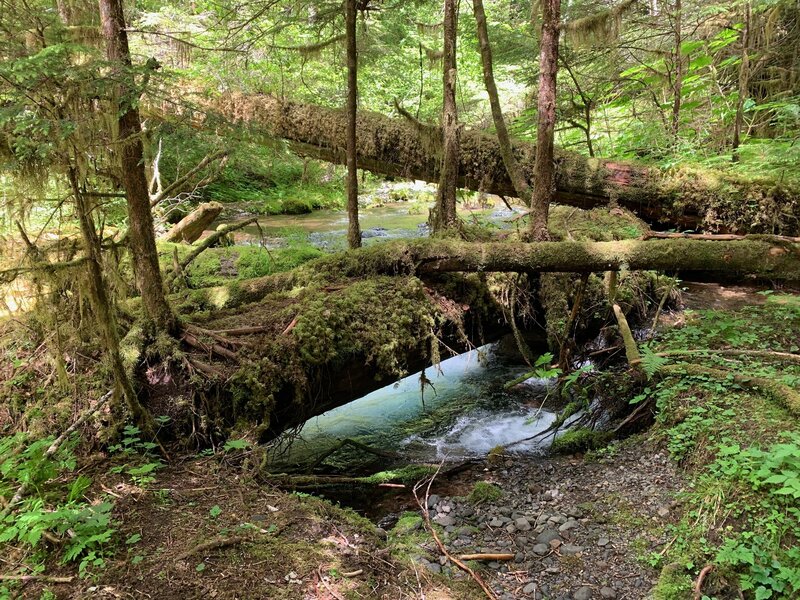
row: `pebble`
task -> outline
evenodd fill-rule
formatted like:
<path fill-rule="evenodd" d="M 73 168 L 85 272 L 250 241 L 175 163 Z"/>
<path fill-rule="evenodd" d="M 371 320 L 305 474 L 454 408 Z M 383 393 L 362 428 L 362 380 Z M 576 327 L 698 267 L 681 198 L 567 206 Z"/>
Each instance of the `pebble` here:
<path fill-rule="evenodd" d="M 603 587 L 600 591 L 601 597 L 608 600 L 614 600 L 617 596 L 615 590 L 609 587 Z"/>
<path fill-rule="evenodd" d="M 444 527 L 452 526 L 455 525 L 455 520 L 452 516 L 443 514 L 439 514 L 432 520 L 436 523 Z"/>
<path fill-rule="evenodd" d="M 573 600 L 591 600 L 593 595 L 593 589 L 587 586 L 583 586 L 573 593 Z"/>
<path fill-rule="evenodd" d="M 532 551 L 536 554 L 541 556 L 545 555 L 549 553 L 550 549 L 549 545 L 540 543 L 533 546 Z"/>
<path fill-rule="evenodd" d="M 570 519 L 565 522 L 558 528 L 559 532 L 569 531 L 578 527 L 579 523 L 574 519 Z"/>
<path fill-rule="evenodd" d="M 552 529 L 546 529 L 536 537 L 536 544 L 549 544 L 552 540 L 559 539 L 559 533 Z"/>
<path fill-rule="evenodd" d="M 575 555 L 579 554 L 583 551 L 583 547 L 571 544 L 566 544 L 560 547 L 560 551 L 562 555 Z"/>
<path fill-rule="evenodd" d="M 604 547 L 608 545 L 610 543 L 610 539 L 606 537 L 600 537 L 598 540 L 598 546 Z"/>
<path fill-rule="evenodd" d="M 528 531 L 531 529 L 531 525 L 526 517 L 520 517 L 514 521 L 515 528 L 521 531 Z"/>

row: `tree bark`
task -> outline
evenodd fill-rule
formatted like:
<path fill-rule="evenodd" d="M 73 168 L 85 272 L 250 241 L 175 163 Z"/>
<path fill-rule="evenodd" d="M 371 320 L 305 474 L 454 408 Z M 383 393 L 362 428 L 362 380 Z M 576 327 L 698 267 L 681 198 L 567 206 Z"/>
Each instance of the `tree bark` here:
<path fill-rule="evenodd" d="M 473 9 L 476 21 L 479 44 L 483 70 L 484 82 L 489 98 L 491 111 L 502 160 L 517 196 L 526 206 L 531 206 L 532 200 L 532 193 L 531 188 L 515 156 L 504 118 L 494 77 L 492 53 L 488 32 L 487 22 L 482 0 L 473 0 Z"/>
<path fill-rule="evenodd" d="M 198 239 L 201 235 L 216 219 L 224 208 L 222 204 L 218 202 L 210 202 L 201 204 L 194 210 L 175 225 L 163 236 L 163 239 L 170 242 L 181 242 L 192 243 Z"/>
<path fill-rule="evenodd" d="M 549 238 L 548 225 L 549 205 L 556 200 L 556 175 L 554 145 L 554 139 L 556 116 L 556 94 L 561 0 L 541 0 L 542 28 L 540 39 L 540 70 L 537 106 L 538 113 L 537 126 L 537 140 L 534 165 L 534 180 L 530 222 L 530 235 L 533 240 L 541 241 Z"/>
<path fill-rule="evenodd" d="M 442 151 L 436 210 L 434 215 L 433 226 L 435 232 L 455 227 L 457 223 L 456 198 L 458 184 L 459 130 L 456 100 L 455 96 L 457 75 L 456 56 L 457 14 L 457 0 L 445 0 L 444 5 L 443 103 L 442 126 Z"/>
<path fill-rule="evenodd" d="M 607 205 L 610 197 L 651 223 L 667 223 L 674 227 L 741 233 L 779 233 L 794 235 L 800 234 L 800 190 L 773 181 L 745 179 L 719 172 L 676 168 L 667 172 L 629 162 L 588 158 L 577 153 L 555 149 L 557 202 L 587 209 Z M 295 151 L 300 154 L 339 164 L 346 163 L 346 112 L 318 106 L 284 101 L 265 95 L 248 96 L 229 94 L 217 99 L 216 108 L 229 119 L 241 121 L 263 133 L 288 140 Z M 359 111 L 357 148 L 360 168 L 385 175 L 438 182 L 441 167 L 426 133 L 404 119 L 393 119 L 379 114 Z M 474 131 L 462 131 L 459 138 L 458 186 L 473 190 L 514 197 L 516 193 L 503 162 L 497 137 Z M 532 181 L 535 145 L 514 140 L 512 145 L 526 179 Z"/>
<path fill-rule="evenodd" d="M 751 6 L 749 1 L 745 2 L 744 28 L 742 35 L 742 45 L 741 62 L 739 71 L 738 94 L 734 126 L 732 145 L 732 162 L 739 162 L 739 148 L 741 141 L 741 134 L 744 118 L 744 104 L 748 89 L 750 70 L 749 52 L 751 17 Z"/>
<path fill-rule="evenodd" d="M 174 316 L 166 299 L 156 248 L 153 221 L 150 204 L 141 137 L 141 122 L 136 104 L 139 96 L 131 71 L 131 60 L 121 0 L 99 0 L 102 33 L 105 39 L 107 59 L 116 67 L 115 76 L 120 83 L 116 92 L 117 97 L 118 131 L 116 143 L 120 159 L 122 185 L 126 193 L 129 225 L 129 242 L 137 285 L 141 295 L 146 315 L 160 330 L 171 330 L 174 326 Z"/>
<path fill-rule="evenodd" d="M 124 399 L 133 419 L 150 436 L 154 435 L 151 416 L 140 404 L 132 383 L 125 368 L 120 351 L 120 342 L 116 318 L 108 294 L 108 289 L 103 275 L 101 243 L 91 217 L 91 208 L 79 185 L 77 172 L 74 167 L 70 167 L 67 174 L 76 204 L 76 209 L 88 261 L 89 299 L 107 355 L 118 391 Z"/>
<path fill-rule="evenodd" d="M 356 0 L 346 0 L 347 79 L 347 141 L 347 201 L 348 223 L 348 242 L 350 248 L 357 248 L 361 246 L 361 234 L 359 220 L 358 192 L 357 155 L 357 139 L 356 135 L 357 125 L 357 52 L 356 27 L 357 11 Z"/>

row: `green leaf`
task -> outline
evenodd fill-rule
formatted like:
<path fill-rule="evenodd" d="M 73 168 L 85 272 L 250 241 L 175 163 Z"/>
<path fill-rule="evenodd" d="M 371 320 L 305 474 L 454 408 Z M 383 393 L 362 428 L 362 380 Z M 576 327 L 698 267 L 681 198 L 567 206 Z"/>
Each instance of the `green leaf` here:
<path fill-rule="evenodd" d="M 209 511 L 209 513 L 212 518 L 216 518 L 222 513 L 222 509 L 217 505 L 214 505 Z"/>

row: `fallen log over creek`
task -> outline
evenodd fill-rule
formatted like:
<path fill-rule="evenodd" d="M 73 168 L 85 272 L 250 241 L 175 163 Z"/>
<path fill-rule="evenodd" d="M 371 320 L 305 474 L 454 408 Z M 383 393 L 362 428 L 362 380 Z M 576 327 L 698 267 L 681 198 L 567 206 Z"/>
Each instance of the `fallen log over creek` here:
<path fill-rule="evenodd" d="M 701 228 L 712 232 L 800 234 L 800 191 L 770 180 L 755 180 L 715 171 L 677 167 L 668 170 L 624 161 L 589 158 L 577 153 L 556 149 L 556 181 L 558 202 L 586 209 L 617 203 L 652 223 L 664 223 L 683 228 Z M 279 100 L 273 96 L 229 94 L 217 100 L 215 108 L 227 118 L 243 123 L 267 135 L 285 139 L 298 154 L 345 165 L 345 112 L 314 105 Z M 358 118 L 357 160 L 359 168 L 383 175 L 437 182 L 439 178 L 441 132 L 439 128 L 360 110 Z M 459 187 L 506 196 L 516 195 L 503 163 L 496 137 L 486 133 L 468 130 L 461 133 L 459 156 Z M 514 141 L 514 151 L 526 178 L 531 183 L 535 150 L 532 142 Z"/>
<path fill-rule="evenodd" d="M 734 277 L 745 276 L 778 281 L 800 281 L 800 243 L 767 236 L 750 236 L 740 240 L 693 239 L 689 238 L 636 240 L 604 242 L 568 241 L 554 242 L 494 242 L 478 243 L 435 239 L 391 242 L 318 259 L 290 272 L 242 281 L 226 285 L 192 292 L 214 308 L 231 307 L 255 301 L 269 293 L 288 290 L 332 273 L 345 277 L 401 274 L 423 276 L 437 273 L 458 272 L 561 272 L 584 273 L 618 270 L 651 270 L 681 273 L 684 278 L 698 272 L 711 279 L 729 280 Z"/>

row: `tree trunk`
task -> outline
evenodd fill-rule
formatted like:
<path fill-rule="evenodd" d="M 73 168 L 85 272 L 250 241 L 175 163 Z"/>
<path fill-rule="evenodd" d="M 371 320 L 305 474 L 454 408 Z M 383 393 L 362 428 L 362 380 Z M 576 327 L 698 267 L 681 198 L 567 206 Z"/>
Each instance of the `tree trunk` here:
<path fill-rule="evenodd" d="M 200 204 L 200 205 L 170 229 L 163 237 L 164 240 L 171 242 L 179 242 L 192 243 L 198 239 L 206 229 L 208 229 L 225 207 L 219 202 L 210 202 Z"/>
<path fill-rule="evenodd" d="M 348 241 L 350 248 L 357 248 L 361 246 L 361 234 L 359 221 L 357 159 L 357 140 L 356 135 L 357 113 L 357 52 L 356 27 L 357 11 L 356 0 L 346 0 L 347 75 L 347 151 L 347 187 Z"/>
<path fill-rule="evenodd" d="M 671 125 L 673 140 L 677 141 L 679 132 L 683 77 L 682 36 L 682 0 L 675 0 L 674 27 L 674 44 L 675 78 L 673 84 L 673 101 Z"/>
<path fill-rule="evenodd" d="M 747 96 L 750 72 L 749 49 L 751 21 L 751 6 L 749 1 L 745 1 L 744 29 L 742 35 L 742 46 L 741 61 L 739 73 L 737 104 L 735 118 L 732 145 L 732 162 L 739 162 L 739 148 L 741 141 L 741 133 L 744 117 L 744 103 Z"/>
<path fill-rule="evenodd" d="M 556 174 L 554 148 L 554 137 L 556 117 L 556 93 L 558 62 L 558 49 L 560 29 L 560 16 L 561 0 L 541 0 L 542 16 L 542 30 L 540 38 L 540 71 L 538 97 L 537 141 L 535 154 L 533 195 L 531 204 L 530 233 L 533 240 L 539 241 L 548 239 L 549 235 L 547 226 L 549 206 L 556 198 Z"/>
<path fill-rule="evenodd" d="M 489 98 L 492 116 L 502 159 L 510 180 L 518 197 L 529 207 L 532 201 L 532 194 L 531 189 L 515 156 L 503 115 L 498 93 L 493 73 L 493 60 L 485 12 L 482 0 L 473 0 L 473 8 L 477 26 L 477 31 L 483 70 L 484 82 Z"/>
<path fill-rule="evenodd" d="M 445 0 L 444 7 L 443 101 L 442 130 L 442 148 L 441 165 L 437 198 L 437 204 L 433 222 L 433 231 L 439 231 L 454 227 L 457 223 L 456 198 L 458 179 L 459 139 L 459 129 L 455 94 L 457 74 L 456 60 L 457 12 L 457 0 Z"/>
<path fill-rule="evenodd" d="M 174 327 L 174 316 L 167 302 L 158 260 L 141 137 L 141 124 L 137 104 L 139 94 L 131 70 L 131 60 L 121 0 L 99 0 L 102 33 L 105 39 L 107 58 L 116 68 L 115 76 L 119 84 L 117 94 L 118 133 L 116 141 L 121 163 L 121 179 L 127 200 L 129 232 L 128 236 L 137 286 L 142 297 L 146 316 L 160 329 L 169 330 Z"/>
<path fill-rule="evenodd" d="M 607 205 L 610 197 L 651 223 L 662 222 L 674 227 L 743 233 L 778 233 L 793 235 L 800 233 L 800 191 L 786 185 L 707 170 L 676 168 L 666 171 L 629 162 L 587 158 L 581 154 L 555 149 L 557 202 L 587 209 Z M 313 105 L 281 101 L 266 95 L 247 96 L 230 94 L 218 99 L 216 106 L 229 119 L 242 121 L 263 133 L 288 140 L 297 153 L 340 164 L 346 163 L 346 112 Z M 386 175 L 437 182 L 442 164 L 430 149 L 430 135 L 405 119 L 393 119 L 379 114 L 359 111 L 357 148 L 360 168 Z M 497 137 L 474 131 L 462 131 L 459 137 L 458 186 L 473 190 L 514 197 L 516 193 L 503 162 Z M 526 179 L 532 181 L 535 145 L 514 140 L 513 147 Z"/>
<path fill-rule="evenodd" d="M 75 168 L 70 166 L 67 174 L 76 204 L 76 210 L 88 260 L 89 299 L 118 390 L 124 399 L 134 421 L 141 426 L 148 436 L 154 436 L 151 416 L 141 405 L 123 363 L 120 351 L 120 343 L 116 318 L 108 295 L 106 283 L 103 274 L 101 243 L 91 217 L 91 208 L 88 204 L 86 196 L 81 190 Z"/>
<path fill-rule="evenodd" d="M 246 280 L 194 292 L 197 303 L 202 299 L 215 308 L 227 308 L 257 301 L 269 294 L 307 285 L 316 278 L 315 272 L 337 273 L 344 277 L 358 277 L 413 274 L 420 275 L 453 272 L 557 272 L 596 273 L 623 269 L 680 272 L 682 276 L 700 275 L 725 281 L 746 276 L 785 281 L 800 281 L 800 244 L 763 236 L 752 237 L 736 241 L 684 239 L 629 240 L 610 242 L 594 242 L 474 243 L 427 239 L 414 241 L 389 242 L 370 249 L 362 262 L 356 259 L 362 251 L 321 258 L 289 272 Z"/>

